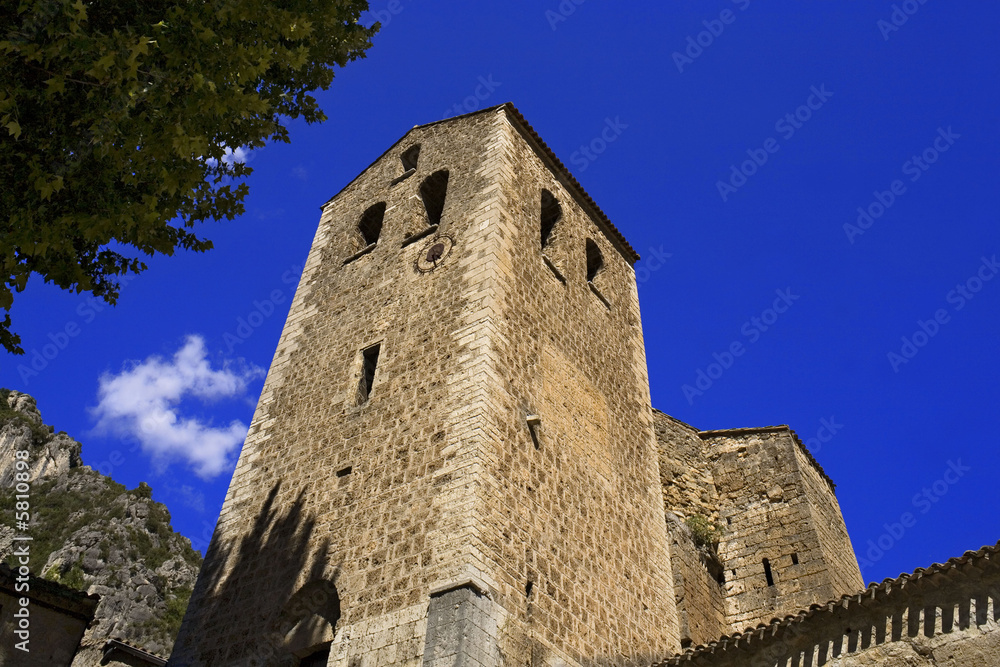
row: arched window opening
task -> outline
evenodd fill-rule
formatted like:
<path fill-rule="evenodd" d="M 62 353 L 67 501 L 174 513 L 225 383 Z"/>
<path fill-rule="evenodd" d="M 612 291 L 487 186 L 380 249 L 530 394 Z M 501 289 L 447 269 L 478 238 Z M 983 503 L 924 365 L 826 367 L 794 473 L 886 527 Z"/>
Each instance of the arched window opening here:
<path fill-rule="evenodd" d="M 766 580 L 768 586 L 774 586 L 774 581 L 769 561 L 766 557 L 762 561 L 763 566 Z"/>
<path fill-rule="evenodd" d="M 282 649 L 302 667 L 325 666 L 329 661 L 331 643 L 336 633 L 336 627 L 341 615 L 340 599 L 335 585 L 329 580 L 316 580 L 307 584 L 288 600 L 280 615 L 275 629 L 279 636 L 283 637 Z"/>
<path fill-rule="evenodd" d="M 362 236 L 363 242 L 365 247 L 377 243 L 382 229 L 386 207 L 386 202 L 379 202 L 366 210 L 363 214 L 358 224 L 358 230 Z"/>
<path fill-rule="evenodd" d="M 425 208 L 429 226 L 440 225 L 447 191 L 449 176 L 448 170 L 440 170 L 427 177 L 418 189 Z"/>
<path fill-rule="evenodd" d="M 586 265 L 587 271 L 586 276 L 588 282 L 592 282 L 604 267 L 603 257 L 596 243 L 591 239 L 587 239 L 586 244 Z"/>
<path fill-rule="evenodd" d="M 562 218 L 562 211 L 561 206 L 556 198 L 547 190 L 543 189 L 541 193 L 541 207 L 540 212 L 541 234 L 541 246 L 543 250 L 547 247 L 552 239 L 552 232 L 556 224 Z"/>
<path fill-rule="evenodd" d="M 402 153 L 400 157 L 404 171 L 404 172 L 416 169 L 421 148 L 421 144 L 416 144 Z"/>

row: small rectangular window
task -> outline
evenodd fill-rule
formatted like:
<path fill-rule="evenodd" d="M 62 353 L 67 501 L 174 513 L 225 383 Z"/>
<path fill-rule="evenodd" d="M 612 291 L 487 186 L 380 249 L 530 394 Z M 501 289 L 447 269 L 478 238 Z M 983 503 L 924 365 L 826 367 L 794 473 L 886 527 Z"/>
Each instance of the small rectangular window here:
<path fill-rule="evenodd" d="M 791 560 L 793 565 L 798 565 L 799 561 L 797 553 L 792 552 L 791 556 Z"/>
<path fill-rule="evenodd" d="M 371 393 L 375 376 L 380 350 L 380 344 L 376 344 L 362 351 L 362 367 L 361 376 L 358 388 L 358 397 L 357 404 L 361 405 L 365 403 L 369 400 Z"/>

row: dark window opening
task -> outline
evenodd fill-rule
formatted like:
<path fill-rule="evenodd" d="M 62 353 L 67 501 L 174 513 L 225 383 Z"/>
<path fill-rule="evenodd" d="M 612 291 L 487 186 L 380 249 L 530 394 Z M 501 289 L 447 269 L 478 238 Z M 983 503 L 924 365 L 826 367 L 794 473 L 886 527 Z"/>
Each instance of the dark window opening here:
<path fill-rule="evenodd" d="M 380 344 L 376 344 L 364 350 L 363 353 L 362 373 L 358 389 L 358 405 L 366 403 L 370 397 L 376 370 L 380 349 Z"/>
<path fill-rule="evenodd" d="M 416 169 L 419 157 L 421 146 L 420 144 L 416 144 L 402 153 L 400 157 L 404 171 L 408 171 L 412 169 Z"/>
<path fill-rule="evenodd" d="M 731 525 L 732 523 L 732 521 L 730 517 L 726 517 L 727 525 Z"/>
<path fill-rule="evenodd" d="M 774 582 L 772 573 L 768 558 L 763 558 L 762 562 L 767 583 L 768 586 L 773 586 Z"/>
<path fill-rule="evenodd" d="M 592 282 L 604 266 L 602 254 L 596 243 L 591 239 L 587 239 L 586 244 L 586 261 L 587 271 L 586 276 L 588 282 Z"/>
<path fill-rule="evenodd" d="M 799 561 L 797 553 L 792 553 L 791 556 L 792 564 L 794 565 L 798 565 Z"/>
<path fill-rule="evenodd" d="M 526 597 L 530 597 L 532 594 L 534 585 L 534 581 L 528 580 L 525 587 L 525 593 Z"/>
<path fill-rule="evenodd" d="M 540 214 L 541 228 L 541 245 L 543 249 L 549 244 L 552 232 L 556 224 L 560 219 L 562 215 L 562 211 L 561 206 L 556 198 L 547 190 L 543 189 L 541 195 L 541 210 Z"/>
<path fill-rule="evenodd" d="M 328 663 L 331 650 L 331 645 L 328 643 L 317 650 L 302 658 L 299 662 L 300 667 L 325 667 Z"/>
<path fill-rule="evenodd" d="M 419 193 L 426 211 L 429 225 L 434 226 L 440 224 L 444 207 L 449 177 L 449 171 L 442 170 L 428 176 L 420 186 Z"/>
<path fill-rule="evenodd" d="M 378 241 L 382 228 L 386 206 L 386 202 L 379 202 L 366 210 L 363 214 L 358 224 L 358 230 L 362 237 L 366 247 L 375 243 Z"/>
<path fill-rule="evenodd" d="M 341 469 L 336 472 L 336 477 L 343 477 L 352 474 L 352 466 L 348 466 Z"/>

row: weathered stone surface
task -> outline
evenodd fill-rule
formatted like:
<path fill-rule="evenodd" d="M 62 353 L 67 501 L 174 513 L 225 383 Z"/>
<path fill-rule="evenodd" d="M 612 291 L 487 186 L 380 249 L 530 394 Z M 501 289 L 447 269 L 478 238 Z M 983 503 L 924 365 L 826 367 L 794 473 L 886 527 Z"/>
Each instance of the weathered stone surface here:
<path fill-rule="evenodd" d="M 170 664 L 175 665 L 292 665 L 315 660 L 339 667 L 468 665 L 473 667 L 646 665 L 666 655 L 860 589 L 862 582 L 831 482 L 787 426 L 705 433 L 651 409 L 632 249 L 511 106 L 505 106 L 415 128 L 322 207 L 320 223 Z M 863 656 L 868 608 L 849 613 L 832 609 L 758 651 L 741 635 L 685 657 L 719 667 L 821 664 L 802 660 L 820 642 L 848 642 L 840 653 Z"/>
<path fill-rule="evenodd" d="M 414 129 L 324 207 L 320 225 L 248 435 L 172 663 L 235 665 L 253 656 L 270 665 L 293 659 L 275 624 L 295 592 L 317 578 L 335 583 L 343 604 L 330 664 L 421 665 L 432 591 L 473 581 L 504 619 L 483 630 L 496 650 L 481 646 L 483 664 L 520 664 L 526 653 L 542 664 L 627 664 L 679 643 L 632 258 L 579 192 L 552 164 L 550 157 L 510 109 L 506 107 Z M 442 169 L 449 172 L 442 216 L 433 230 L 421 186 Z M 542 255 L 540 213 L 543 188 L 555 196 L 562 211 Z M 381 201 L 387 205 L 377 243 L 357 229 L 364 213 Z M 416 144 L 422 145 L 416 170 L 407 176 L 399 155 Z M 367 350 L 380 345 L 374 380 L 362 386 Z M 588 244 L 599 251 L 604 265 L 596 269 L 588 282 Z M 540 424 L 529 428 L 527 415 L 539 415 Z M 254 609 L 253 614 L 233 616 L 233 609 Z M 409 609 L 424 609 L 415 625 Z"/>

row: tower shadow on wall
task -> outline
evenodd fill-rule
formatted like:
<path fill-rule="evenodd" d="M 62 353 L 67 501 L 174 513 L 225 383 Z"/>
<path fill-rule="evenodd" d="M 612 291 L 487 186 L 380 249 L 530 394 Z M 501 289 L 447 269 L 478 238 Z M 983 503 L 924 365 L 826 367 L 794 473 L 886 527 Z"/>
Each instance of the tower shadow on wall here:
<path fill-rule="evenodd" d="M 316 521 L 303 510 L 306 487 L 299 491 L 294 500 L 281 498 L 281 481 L 275 484 L 257 509 L 252 530 L 237 544 L 223 544 L 217 526 L 168 665 L 172 667 L 192 667 L 197 665 L 251 664 L 281 667 L 301 665 L 302 647 L 289 643 L 289 635 L 300 634 L 301 626 L 310 620 L 328 624 L 331 638 L 340 614 L 340 604 L 335 585 L 341 566 L 328 563 L 329 539 L 311 549 L 310 544 Z M 220 625 L 246 640 L 228 649 L 214 649 L 198 652 L 196 637 L 201 630 Z M 253 571 L 262 564 L 266 564 L 266 572 Z M 249 514 L 255 509 L 252 505 L 244 510 Z"/>

